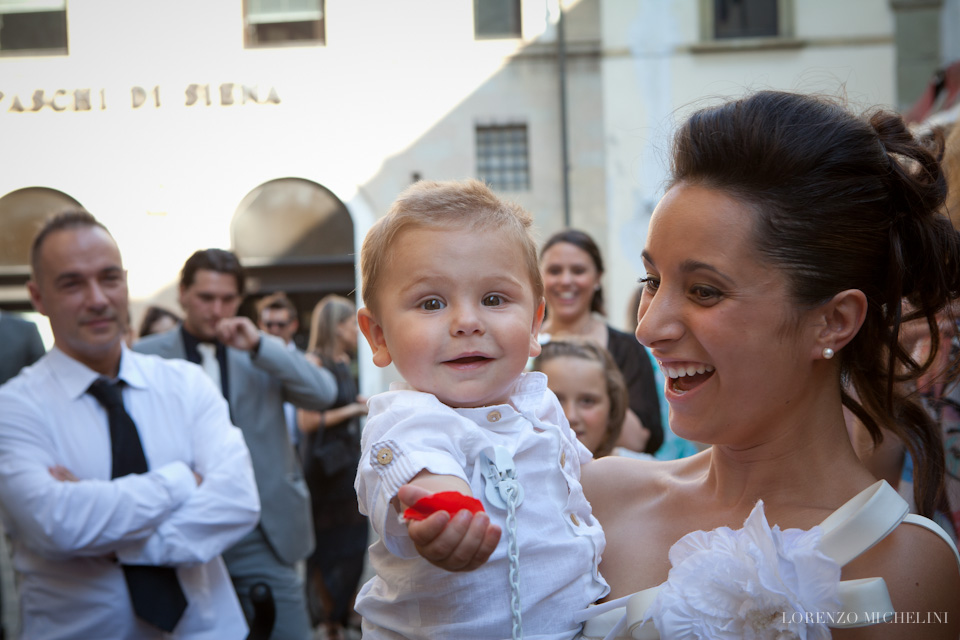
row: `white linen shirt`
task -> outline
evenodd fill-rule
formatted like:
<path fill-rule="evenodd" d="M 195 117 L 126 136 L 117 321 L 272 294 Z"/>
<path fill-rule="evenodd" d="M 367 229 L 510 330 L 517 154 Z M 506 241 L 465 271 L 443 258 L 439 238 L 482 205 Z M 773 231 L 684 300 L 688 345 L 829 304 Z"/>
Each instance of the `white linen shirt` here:
<path fill-rule="evenodd" d="M 409 390 L 384 392 L 369 399 L 370 410 L 362 438 L 362 455 L 356 483 L 361 512 L 369 516 L 380 539 L 370 548 L 370 561 L 377 575 L 364 585 L 357 598 L 356 609 L 364 617 L 363 639 L 396 638 L 510 638 L 512 625 L 506 510 L 490 504 L 486 499 L 479 453 L 494 446 L 507 447 L 513 458 L 525 496 L 516 513 L 520 568 L 520 595 L 525 639 L 572 639 L 580 629 L 572 614 L 610 591 L 597 568 L 606 541 L 579 484 L 580 465 L 592 459 L 590 452 L 577 440 L 543 374 L 529 373 L 521 375 L 507 405 L 454 409 L 439 402 L 433 395 Z M 434 474 L 458 476 L 469 484 L 474 497 L 481 500 L 492 522 L 503 528 L 500 542 L 488 561 L 474 572 L 447 572 L 419 557 L 393 504 L 399 488 L 424 469 Z"/>
<path fill-rule="evenodd" d="M 226 402 L 199 367 L 185 361 L 164 360 L 123 349 L 118 378 L 124 381 L 123 402 L 137 426 L 150 471 L 111 480 L 111 445 L 106 411 L 86 390 L 99 375 L 54 347 L 47 355 L 0 388 L 0 517 L 13 542 L 13 563 L 20 576 L 22 639 L 56 640 L 69 638 L 230 640 L 246 638 L 247 625 L 220 554 L 254 527 L 259 515 L 259 500 L 249 455 L 240 430 L 230 423 Z M 175 565 L 188 605 L 173 634 L 167 634 L 135 617 L 119 560 L 125 564 Z M 55 481 L 48 468 L 62 464 L 79 479 L 76 483 Z M 203 476 L 198 487 L 192 471 Z"/>

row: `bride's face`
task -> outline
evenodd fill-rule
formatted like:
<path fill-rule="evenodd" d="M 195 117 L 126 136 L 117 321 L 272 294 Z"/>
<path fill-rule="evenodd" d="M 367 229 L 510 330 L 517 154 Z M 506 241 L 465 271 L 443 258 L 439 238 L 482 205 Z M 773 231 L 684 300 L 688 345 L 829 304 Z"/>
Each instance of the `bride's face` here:
<path fill-rule="evenodd" d="M 638 314 L 637 338 L 654 354 L 666 379 L 665 396 L 670 406 L 670 425 L 679 436 L 703 443 L 754 444 L 757 432 L 751 426 L 771 424 L 800 403 L 812 361 L 805 319 L 788 296 L 785 276 L 776 268 L 760 259 L 751 238 L 755 214 L 750 207 L 722 192 L 698 186 L 678 184 L 665 195 L 653 214 L 643 256 L 647 274 Z"/>

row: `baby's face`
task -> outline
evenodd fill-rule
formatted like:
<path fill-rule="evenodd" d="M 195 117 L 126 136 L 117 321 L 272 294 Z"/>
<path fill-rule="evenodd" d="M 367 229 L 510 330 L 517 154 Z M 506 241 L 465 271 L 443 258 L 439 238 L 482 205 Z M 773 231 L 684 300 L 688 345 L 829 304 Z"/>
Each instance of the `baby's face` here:
<path fill-rule="evenodd" d="M 378 312 L 375 318 L 368 308 L 359 311 L 360 326 L 372 348 L 376 365 L 386 367 L 392 360 L 407 383 L 417 390 L 434 394 L 442 402 L 453 407 L 476 407 L 505 403 L 517 376 L 523 371 L 528 358 L 539 353 L 537 337 L 543 312 L 543 303 L 535 298 L 520 243 L 501 230 L 470 231 L 464 230 L 412 229 L 401 232 L 392 242 L 378 294 Z"/>

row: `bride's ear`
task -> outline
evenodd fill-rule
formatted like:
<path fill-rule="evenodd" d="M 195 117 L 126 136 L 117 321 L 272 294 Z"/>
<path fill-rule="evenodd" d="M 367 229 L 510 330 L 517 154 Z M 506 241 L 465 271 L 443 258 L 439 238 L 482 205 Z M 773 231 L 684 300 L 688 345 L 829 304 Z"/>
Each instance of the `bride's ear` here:
<path fill-rule="evenodd" d="M 838 293 L 830 300 L 819 307 L 817 311 L 818 317 L 818 332 L 816 336 L 815 358 L 829 359 L 854 338 L 864 322 L 868 306 L 865 294 L 860 289 L 848 289 Z"/>

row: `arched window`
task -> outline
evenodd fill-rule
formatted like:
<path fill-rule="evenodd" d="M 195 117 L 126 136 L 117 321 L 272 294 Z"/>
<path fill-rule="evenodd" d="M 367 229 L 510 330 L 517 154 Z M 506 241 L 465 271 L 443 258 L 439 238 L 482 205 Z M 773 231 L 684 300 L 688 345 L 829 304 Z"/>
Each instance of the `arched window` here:
<path fill-rule="evenodd" d="M 285 178 L 270 181 L 252 190 L 238 206 L 232 225 L 232 241 L 235 252 L 243 259 L 278 261 L 282 262 L 297 258 L 312 259 L 322 256 L 348 256 L 353 253 L 353 222 L 344 204 L 327 189 L 311 181 L 295 178 Z"/>
<path fill-rule="evenodd" d="M 41 187 L 29 187 L 10 192 L 0 198 L 0 248 L 0 306 L 11 309 L 30 309 L 30 302 L 24 285 L 30 276 L 29 253 L 33 239 L 47 218 L 62 211 L 83 208 L 81 204 L 68 195 L 57 190 Z"/>
<path fill-rule="evenodd" d="M 231 225 L 231 247 L 244 265 L 248 294 L 240 312 L 252 317 L 256 299 L 277 291 L 285 292 L 298 309 L 301 330 L 297 337 L 298 344 L 305 341 L 313 305 L 330 292 L 353 298 L 355 286 L 354 225 L 347 207 L 328 189 L 312 181 L 296 178 L 284 178 L 267 182 L 253 189 L 238 206 Z"/>

